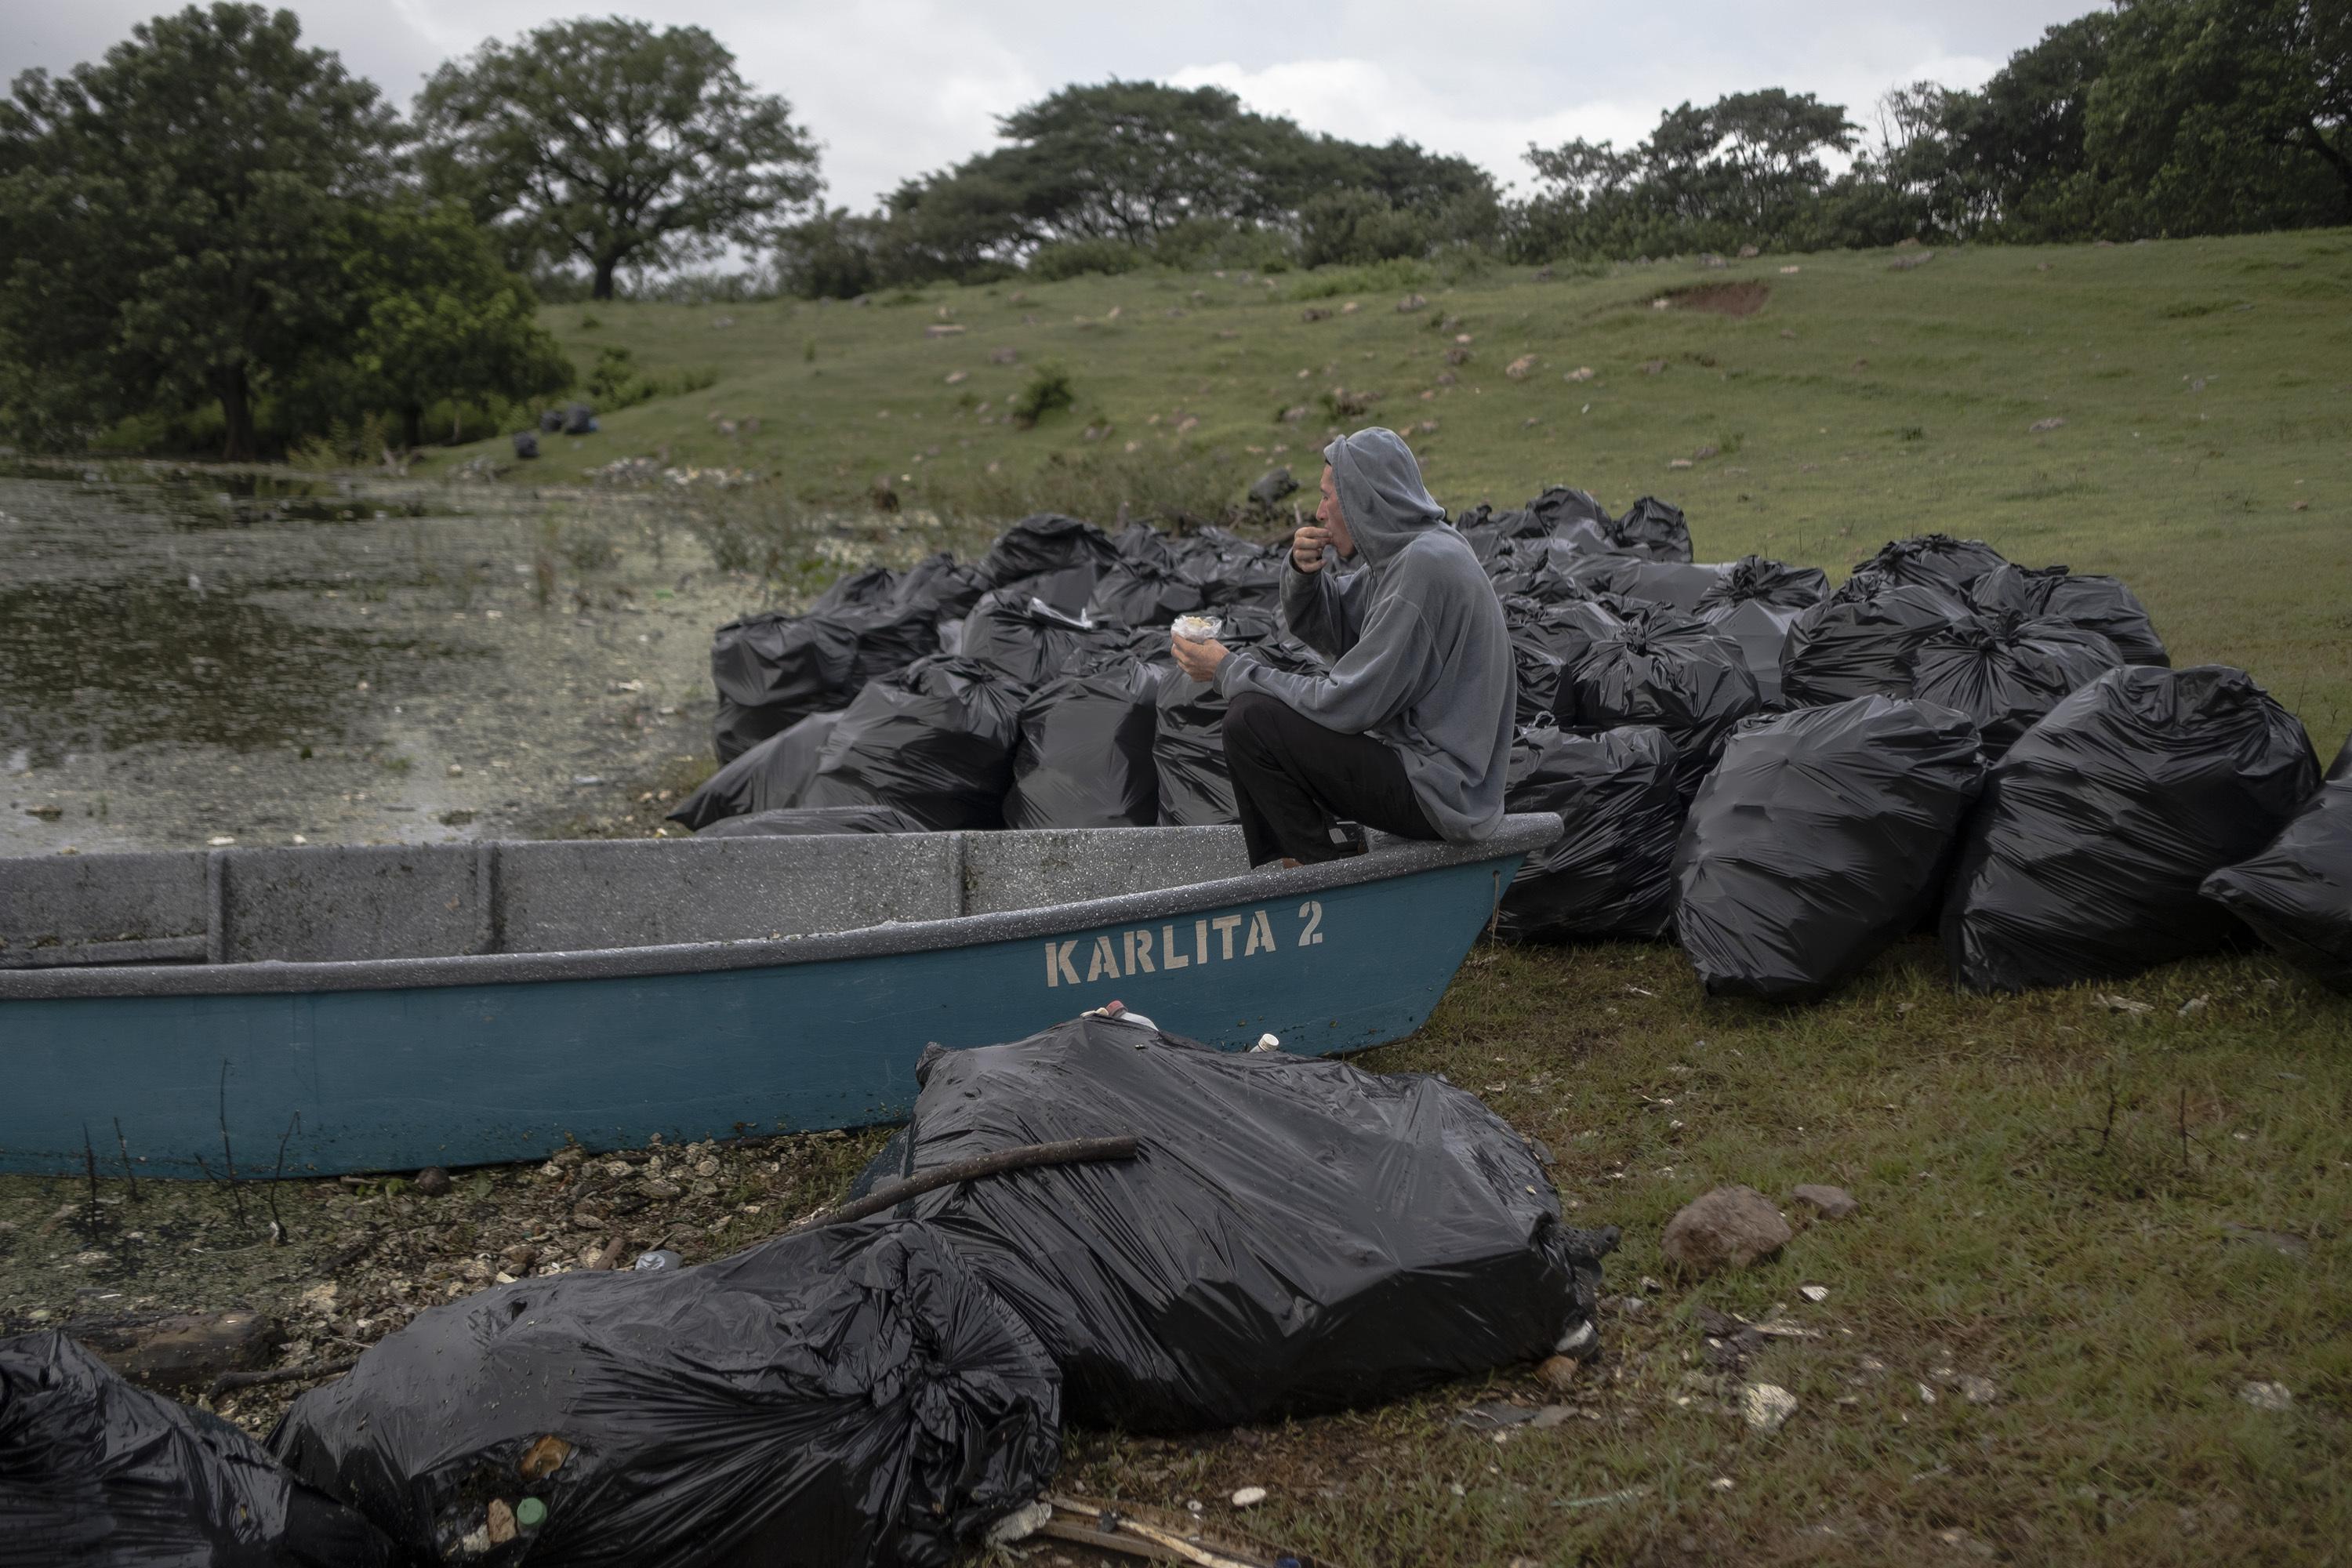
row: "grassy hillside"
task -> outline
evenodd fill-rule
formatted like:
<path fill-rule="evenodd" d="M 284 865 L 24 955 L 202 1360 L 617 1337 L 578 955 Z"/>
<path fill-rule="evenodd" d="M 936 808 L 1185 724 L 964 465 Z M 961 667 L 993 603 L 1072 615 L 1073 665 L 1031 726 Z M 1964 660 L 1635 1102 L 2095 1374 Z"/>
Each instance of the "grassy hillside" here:
<path fill-rule="evenodd" d="M 1261 277 L 1167 274 L 903 291 L 868 304 L 555 306 L 545 317 L 586 369 L 611 344 L 653 373 L 714 370 L 715 385 L 606 415 L 600 436 L 547 442 L 548 458 L 517 472 L 544 483 L 625 455 L 752 468 L 807 500 L 857 501 L 886 473 L 909 506 L 984 513 L 1133 489 L 1148 504 L 1180 458 L 1230 499 L 1262 466 L 1287 462 L 1307 484 L 1325 430 L 1377 420 L 1407 431 L 1447 503 L 1517 502 L 1551 481 L 1588 487 L 1615 509 L 1653 492 L 1686 508 L 1702 560 L 1757 552 L 1840 571 L 1888 538 L 1933 530 L 1984 538 L 2020 560 L 2123 574 L 2145 598 L 2180 662 L 2226 660 L 2252 669 L 2331 746 L 2352 718 L 2352 233 L 2337 231 L 2106 247 L 1989 248 L 1842 254 L 1752 259 L 1713 270 L 1676 262 L 1551 280 L 1505 268 L 1451 282 L 1402 269 Z M 1039 364 L 1067 370 L 1076 406 L 1022 431 L 1003 414 Z M 1336 388 L 1379 395 L 1366 415 L 1335 419 L 1321 401 Z M 1076 486 L 1069 463 L 1102 470 Z"/>

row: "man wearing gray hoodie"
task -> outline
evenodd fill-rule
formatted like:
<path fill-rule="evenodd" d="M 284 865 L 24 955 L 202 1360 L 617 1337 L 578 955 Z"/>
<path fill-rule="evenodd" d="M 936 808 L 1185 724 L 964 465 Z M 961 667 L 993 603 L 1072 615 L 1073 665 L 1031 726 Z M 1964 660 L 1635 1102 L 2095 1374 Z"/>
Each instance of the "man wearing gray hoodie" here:
<path fill-rule="evenodd" d="M 1427 491 L 1413 455 L 1394 431 L 1372 426 L 1328 446 L 1317 524 L 1297 531 L 1282 580 L 1281 605 L 1289 631 L 1328 661 L 1326 674 L 1295 674 L 1214 641 L 1174 640 L 1178 665 L 1230 698 L 1223 736 L 1251 863 L 1328 861 L 1353 851 L 1335 838 L 1335 822 L 1345 819 L 1404 837 L 1472 842 L 1491 834 L 1501 816 L 1516 697 L 1516 672 L 1499 603 L 1473 551 Z M 1332 556 L 1360 561 L 1352 572 L 1333 565 Z"/>

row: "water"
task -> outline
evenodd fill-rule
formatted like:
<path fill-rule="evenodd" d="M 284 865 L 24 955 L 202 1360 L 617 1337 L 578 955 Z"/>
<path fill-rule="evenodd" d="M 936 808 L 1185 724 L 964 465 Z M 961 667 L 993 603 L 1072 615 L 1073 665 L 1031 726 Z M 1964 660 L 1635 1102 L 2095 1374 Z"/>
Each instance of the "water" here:
<path fill-rule="evenodd" d="M 304 476 L 16 463 L 0 467 L 0 856 L 236 841 L 404 841 L 541 831 L 560 817 L 604 809 L 636 780 L 708 751 L 708 628 L 758 603 L 749 584 L 722 577 L 650 502 L 587 494 L 542 500 L 508 490 Z"/>

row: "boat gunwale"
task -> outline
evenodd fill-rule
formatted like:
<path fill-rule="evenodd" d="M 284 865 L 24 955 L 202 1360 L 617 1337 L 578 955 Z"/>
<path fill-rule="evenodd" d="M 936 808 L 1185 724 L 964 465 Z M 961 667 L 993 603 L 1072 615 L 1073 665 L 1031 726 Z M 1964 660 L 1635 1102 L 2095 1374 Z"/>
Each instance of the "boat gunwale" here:
<path fill-rule="evenodd" d="M 1448 868 L 1525 856 L 1559 837 L 1564 826 L 1556 814 L 1511 814 L 1488 838 L 1467 843 L 1383 839 L 1366 855 L 1301 868 L 1266 867 L 1209 881 L 1027 909 L 874 925 L 839 932 L 621 948 L 319 962 L 265 961 L 231 964 L 120 964 L 0 971 L 0 1004 L 19 1001 L 403 990 L 737 971 L 968 947 L 1192 913 L 1202 909 L 1319 892 Z"/>

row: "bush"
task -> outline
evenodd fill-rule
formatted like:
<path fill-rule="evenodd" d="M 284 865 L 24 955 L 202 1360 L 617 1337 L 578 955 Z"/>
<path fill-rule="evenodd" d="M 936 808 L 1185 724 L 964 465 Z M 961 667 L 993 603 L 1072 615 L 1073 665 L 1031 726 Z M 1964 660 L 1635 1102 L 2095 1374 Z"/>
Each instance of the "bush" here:
<path fill-rule="evenodd" d="M 1051 243 L 1041 247 L 1030 258 L 1027 270 L 1032 277 L 1043 281 L 1054 281 L 1087 274 L 1118 275 L 1136 269 L 1149 259 L 1145 252 L 1126 243 L 1104 238 Z"/>
<path fill-rule="evenodd" d="M 1040 364 L 1008 405 L 1017 428 L 1032 428 L 1047 414 L 1075 406 L 1075 392 L 1067 370 L 1057 364 Z"/>
<path fill-rule="evenodd" d="M 1306 300 L 1343 296 L 1401 293 L 1429 284 L 1433 278 L 1432 268 L 1422 262 L 1395 259 L 1370 265 L 1322 269 L 1299 279 L 1285 289 L 1286 300 Z"/>
<path fill-rule="evenodd" d="M 605 412 L 626 408 L 660 397 L 686 395 L 709 387 L 719 378 L 714 367 L 686 367 L 664 376 L 638 370 L 631 349 L 608 345 L 600 351 L 598 360 L 586 379 L 586 389 L 596 408 Z"/>
<path fill-rule="evenodd" d="M 1432 225 L 1419 214 L 1395 205 L 1386 197 L 1370 191 L 1351 189 L 1328 192 L 1308 201 L 1300 208 L 1300 260 L 1309 268 L 1338 264 L 1362 264 L 1424 255 L 1433 242 Z"/>

